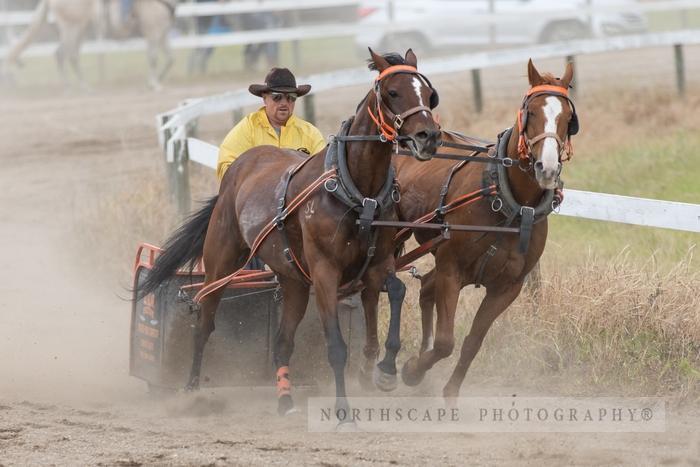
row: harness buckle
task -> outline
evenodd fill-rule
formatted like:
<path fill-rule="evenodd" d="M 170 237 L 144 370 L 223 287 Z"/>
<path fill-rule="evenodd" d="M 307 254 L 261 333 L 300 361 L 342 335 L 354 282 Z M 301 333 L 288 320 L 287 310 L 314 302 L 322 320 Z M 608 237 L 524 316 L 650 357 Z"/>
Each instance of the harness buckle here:
<path fill-rule="evenodd" d="M 502 165 L 505 167 L 512 167 L 514 164 L 514 162 L 512 158 L 506 158 L 502 159 Z"/>
<path fill-rule="evenodd" d="M 370 198 L 364 198 L 362 202 L 362 206 L 365 207 L 367 202 L 371 202 L 374 203 L 374 208 L 372 209 L 376 209 L 378 205 L 378 203 L 376 199 Z"/>
<path fill-rule="evenodd" d="M 497 247 L 496 246 L 492 244 L 486 252 L 486 256 L 487 255 L 490 257 L 496 256 L 495 255 L 497 251 Z"/>
<path fill-rule="evenodd" d="M 399 190 L 398 189 L 394 189 L 391 193 L 391 198 L 393 202 L 398 204 L 401 200 L 401 194 Z"/>
<path fill-rule="evenodd" d="M 534 216 L 535 208 L 528 206 L 521 206 L 520 211 L 520 215 L 523 216 L 525 211 L 527 211 L 531 212 L 532 216 Z"/>
<path fill-rule="evenodd" d="M 373 257 L 375 254 L 376 250 L 376 246 L 372 246 L 368 248 L 367 252 L 367 256 L 369 257 Z"/>
<path fill-rule="evenodd" d="M 385 143 L 388 141 L 388 140 L 385 134 L 383 134 L 383 133 L 379 135 L 379 138 L 380 142 Z"/>
<path fill-rule="evenodd" d="M 327 192 L 332 193 L 338 190 L 338 180 L 335 178 L 328 178 L 324 183 L 324 188 Z"/>
<path fill-rule="evenodd" d="M 293 259 L 290 248 L 285 248 L 283 251 L 283 253 L 287 262 L 289 263 L 293 263 L 294 260 Z"/>
<path fill-rule="evenodd" d="M 399 129 L 401 128 L 404 122 L 403 118 L 399 115 L 396 115 L 395 119 L 394 120 L 394 128 L 398 130 Z"/>
<path fill-rule="evenodd" d="M 279 197 L 278 204 L 278 209 L 280 209 L 284 208 L 285 202 L 285 198 L 284 196 L 280 198 Z"/>
<path fill-rule="evenodd" d="M 501 198 L 499 197 L 495 197 L 497 198 L 494 198 L 491 204 L 491 208 L 493 212 L 500 212 L 503 206 L 503 202 Z"/>
<path fill-rule="evenodd" d="M 443 224 L 442 229 L 442 235 L 445 240 L 449 240 L 451 237 L 450 230 L 450 226 L 447 222 Z"/>

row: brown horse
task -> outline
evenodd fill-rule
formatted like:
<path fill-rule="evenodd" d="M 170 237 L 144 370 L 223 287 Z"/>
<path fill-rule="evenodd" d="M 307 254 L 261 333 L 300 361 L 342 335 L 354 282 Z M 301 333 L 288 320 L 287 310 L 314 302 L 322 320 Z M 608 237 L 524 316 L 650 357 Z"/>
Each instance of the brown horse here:
<path fill-rule="evenodd" d="M 95 29 L 96 35 L 100 38 L 105 35 L 108 25 L 114 33 L 123 29 L 118 20 L 120 16 L 118 0 L 41 0 L 38 5 L 32 22 L 19 40 L 9 50 L 6 57 L 6 66 L 17 66 L 20 62 L 20 55 L 31 43 L 51 13 L 57 26 L 59 34 L 59 43 L 56 53 L 57 64 L 63 81 L 67 84 L 69 79 L 66 63 L 70 66 L 81 85 L 84 85 L 79 56 L 80 48 L 91 23 Z M 133 15 L 141 33 L 146 41 L 149 70 L 149 85 L 155 89 L 160 89 L 162 80 L 172 66 L 173 59 L 168 37 L 169 32 L 174 22 L 175 1 L 171 0 L 135 0 L 133 7 Z M 105 6 L 109 19 L 105 22 Z M 159 55 L 164 60 L 159 67 Z"/>
<path fill-rule="evenodd" d="M 380 56 L 370 50 L 372 57 L 370 68 L 380 72 L 374 87 L 359 105 L 355 116 L 321 153 L 309 158 L 298 152 L 269 146 L 256 147 L 241 155 L 225 174 L 218 195 L 172 236 L 141 289 L 141 295 L 151 292 L 171 277 L 178 267 L 203 255 L 206 273 L 205 286 L 197 296 L 202 297 L 192 369 L 187 389 L 198 388 L 203 348 L 214 327 L 214 316 L 223 291 L 221 280 L 243 267 L 250 256 L 257 254 L 277 275 L 283 296 L 283 312 L 274 350 L 278 379 L 278 412 L 283 415 L 293 408 L 288 368 L 294 345 L 294 335 L 307 307 L 310 285 L 314 287 L 316 300 L 327 344 L 329 361 L 335 375 L 337 408 L 347 408 L 344 374 L 347 352 L 340 330 L 336 308 L 340 288 L 345 284 L 363 282 L 362 299 L 366 321 L 365 367 L 375 364 L 379 351 L 377 335 L 377 310 L 379 293 L 388 274 L 393 271 L 393 229 L 369 229 L 372 219 L 396 219 L 394 201 L 398 198 L 391 161 L 393 140 L 411 149 L 417 160 L 429 160 L 438 145 L 440 132 L 426 103 L 437 104 L 436 95 L 428 80 L 416 70 L 417 58 L 409 49 L 404 58 L 395 54 Z M 315 185 L 321 188 L 300 199 L 307 188 Z M 292 210 L 301 200 L 302 209 Z"/>
<path fill-rule="evenodd" d="M 524 101 L 515 126 L 500 137 L 500 148 L 491 148 L 494 163 L 485 165 L 471 162 L 453 172 L 454 162 L 435 159 L 427 164 L 417 164 L 406 158 L 396 158 L 397 175 L 402 191 L 402 200 L 398 207 L 400 220 L 415 220 L 440 206 L 441 191 L 451 172 L 453 176 L 443 200 L 447 203 L 463 195 L 483 189 L 484 197 L 473 203 L 445 214 L 444 221 L 452 225 L 515 226 L 521 224 L 526 233 L 519 236 L 509 234 L 451 232 L 451 238 L 443 243 L 434 252 L 436 267 L 421 279 L 420 304 L 422 312 L 423 339 L 419 355 L 408 359 L 402 370 L 402 378 L 407 385 L 418 384 L 430 368 L 438 361 L 449 356 L 453 352 L 455 314 L 460 290 L 468 284 L 483 285 L 487 292 L 474 318 L 470 332 L 465 338 L 458 364 L 443 391 L 444 397 L 457 397 L 467 371 L 492 323 L 519 295 L 525 278 L 541 257 L 547 237 L 547 215 L 551 210 L 555 192 L 559 186 L 563 152 L 569 147 L 569 137 L 578 131 L 578 122 L 573 104 L 568 97 L 568 88 L 573 76 L 571 63 L 567 67 L 564 76 L 560 79 L 548 74 L 540 75 L 530 60 L 527 73 L 531 89 Z M 416 230 L 413 235 L 421 245 L 435 236 L 429 231 Z M 433 341 L 433 309 L 438 309 L 435 336 Z M 442 133 L 443 141 L 461 142 L 448 133 Z M 516 160 L 509 168 L 504 159 Z M 531 238 L 527 241 L 527 230 L 531 228 Z"/>

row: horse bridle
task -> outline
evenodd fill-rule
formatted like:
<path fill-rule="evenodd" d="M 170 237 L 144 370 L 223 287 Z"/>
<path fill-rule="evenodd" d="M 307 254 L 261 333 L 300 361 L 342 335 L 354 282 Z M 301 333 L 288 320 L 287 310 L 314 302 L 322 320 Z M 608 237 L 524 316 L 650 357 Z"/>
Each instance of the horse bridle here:
<path fill-rule="evenodd" d="M 407 118 L 422 111 L 427 112 L 432 118 L 432 109 L 437 106 L 438 99 L 436 90 L 433 87 L 427 77 L 417 71 L 415 67 L 407 65 L 393 65 L 383 70 L 375 80 L 374 89 L 376 105 L 376 115 L 372 111 L 370 104 L 366 107 L 370 116 L 377 126 L 380 132 L 380 137 L 383 141 L 392 142 L 402 139 L 398 133 Z M 413 107 L 399 114 L 395 114 L 383 101 L 381 95 L 381 81 L 387 77 L 396 74 L 409 74 L 417 76 L 431 89 L 433 93 L 430 98 L 430 107 L 422 105 Z M 388 125 L 387 121 L 391 121 L 392 125 Z M 406 136 L 406 140 L 411 139 Z"/>
<path fill-rule="evenodd" d="M 522 105 L 517 117 L 519 135 L 518 144 L 518 152 L 520 157 L 521 167 L 529 168 L 532 164 L 532 148 L 538 142 L 546 138 L 554 138 L 557 143 L 560 162 L 564 160 L 569 160 L 574 152 L 571 143 L 571 136 L 577 134 L 579 129 L 578 119 L 574 103 L 569 97 L 569 93 L 567 88 L 561 86 L 551 85 L 539 85 L 531 88 L 524 97 Z M 528 107 L 531 100 L 541 95 L 560 97 L 566 99 L 570 105 L 572 110 L 572 115 L 567 128 L 567 136 L 564 141 L 556 132 L 544 132 L 530 139 L 526 136 L 528 113 Z M 562 154 L 566 151 L 567 155 L 567 159 L 562 159 Z"/>

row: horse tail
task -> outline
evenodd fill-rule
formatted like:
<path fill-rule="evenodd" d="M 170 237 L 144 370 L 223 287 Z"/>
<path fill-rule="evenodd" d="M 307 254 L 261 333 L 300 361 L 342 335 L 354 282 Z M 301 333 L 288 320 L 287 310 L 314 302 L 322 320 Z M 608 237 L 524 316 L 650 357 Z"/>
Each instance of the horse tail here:
<path fill-rule="evenodd" d="M 7 63 L 12 64 L 18 64 L 20 55 L 28 46 L 38 33 L 41 27 L 46 21 L 48 14 L 48 0 L 41 0 L 36 10 L 31 23 L 20 39 L 10 50 L 7 55 Z"/>
<path fill-rule="evenodd" d="M 211 216 L 218 199 L 218 195 L 206 201 L 202 209 L 192 215 L 172 234 L 163 247 L 162 251 L 158 256 L 153 267 L 149 271 L 144 281 L 138 285 L 136 289 L 138 300 L 153 292 L 162 284 L 173 278 L 178 269 L 187 264 L 191 272 L 198 259 L 202 257 L 206 233 Z"/>

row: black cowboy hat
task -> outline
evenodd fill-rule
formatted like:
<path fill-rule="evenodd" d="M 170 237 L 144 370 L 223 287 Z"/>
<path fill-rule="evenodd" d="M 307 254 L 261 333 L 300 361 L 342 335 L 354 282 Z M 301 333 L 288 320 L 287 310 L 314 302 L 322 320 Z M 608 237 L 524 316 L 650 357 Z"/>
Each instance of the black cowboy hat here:
<path fill-rule="evenodd" d="M 249 91 L 256 96 L 262 97 L 262 93 L 271 92 L 296 93 L 299 97 L 307 94 L 311 90 L 311 85 L 301 85 L 297 86 L 295 78 L 291 71 L 286 68 L 272 68 L 265 78 L 265 84 L 253 84 L 249 86 Z"/>

